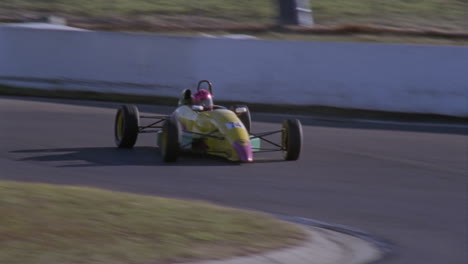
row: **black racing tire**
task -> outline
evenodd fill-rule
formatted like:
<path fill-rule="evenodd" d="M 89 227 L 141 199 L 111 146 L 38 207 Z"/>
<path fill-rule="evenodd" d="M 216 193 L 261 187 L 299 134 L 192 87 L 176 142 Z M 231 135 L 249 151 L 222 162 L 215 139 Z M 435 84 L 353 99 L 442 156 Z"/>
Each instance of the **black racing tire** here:
<path fill-rule="evenodd" d="M 244 125 L 249 134 L 251 130 L 251 115 L 249 109 L 246 105 L 232 105 L 229 109 L 235 113 L 235 109 L 239 107 L 243 107 L 247 108 L 247 111 L 243 113 L 237 114 L 236 112 L 236 114 L 240 120 Z"/>
<path fill-rule="evenodd" d="M 284 159 L 290 161 L 299 159 L 301 151 L 302 145 L 302 137 L 303 139 L 302 130 L 302 126 L 300 121 L 296 119 L 292 120 L 283 120 L 282 144 L 283 150 L 283 155 Z"/>
<path fill-rule="evenodd" d="M 161 136 L 162 136 L 160 149 L 162 158 L 164 162 L 176 162 L 179 154 L 179 139 L 180 131 L 177 120 L 173 117 L 172 117 L 168 119 L 164 123 Z"/>
<path fill-rule="evenodd" d="M 139 113 L 138 108 L 134 105 L 122 105 L 117 111 L 115 119 L 114 134 L 115 142 L 118 148 L 126 148 L 128 149 L 133 148 L 137 139 L 139 130 Z"/>

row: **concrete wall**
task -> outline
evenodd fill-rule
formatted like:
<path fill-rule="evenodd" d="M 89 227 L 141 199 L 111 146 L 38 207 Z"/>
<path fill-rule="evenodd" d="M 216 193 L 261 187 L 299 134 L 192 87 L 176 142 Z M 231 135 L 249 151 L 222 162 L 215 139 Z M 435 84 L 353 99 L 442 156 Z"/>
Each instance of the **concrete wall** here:
<path fill-rule="evenodd" d="M 213 82 L 215 99 L 309 105 L 319 105 L 377 110 L 443 114 L 468 117 L 468 47 L 401 45 L 352 43 L 288 42 L 253 40 L 240 40 L 160 36 L 156 35 L 101 32 L 78 32 L 19 29 L 0 27 L 0 82 L 33 87 L 106 91 L 142 94 L 178 96 L 183 88 L 194 87 L 199 79 L 208 79 Z"/>

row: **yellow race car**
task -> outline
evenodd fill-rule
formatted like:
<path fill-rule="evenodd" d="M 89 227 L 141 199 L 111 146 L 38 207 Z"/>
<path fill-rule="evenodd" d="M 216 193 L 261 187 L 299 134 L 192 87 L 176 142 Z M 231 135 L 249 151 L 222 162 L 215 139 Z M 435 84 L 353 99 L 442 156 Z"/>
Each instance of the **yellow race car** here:
<path fill-rule="evenodd" d="M 239 105 L 232 106 L 229 110 L 225 107 L 213 104 L 212 97 L 213 92 L 211 83 L 205 79 L 198 83 L 194 96 L 189 88 L 184 91 L 178 106 L 170 116 L 146 115 L 140 115 L 138 109 L 135 105 L 123 105 L 118 109 L 115 119 L 115 142 L 118 148 L 133 148 L 139 133 L 156 133 L 158 146 L 163 160 L 167 162 L 175 162 L 181 152 L 192 152 L 220 156 L 235 162 L 250 162 L 254 161 L 253 153 L 277 151 L 281 151 L 285 160 L 297 160 L 300 155 L 302 143 L 302 126 L 298 119 L 284 120 L 282 128 L 278 130 L 260 133 L 252 133 L 250 112 L 247 106 Z M 273 142 L 265 137 L 281 132 L 281 143 Z M 146 125 L 140 125 L 140 119 L 152 119 L 153 121 Z M 269 147 L 261 147 L 262 143 L 266 143 Z M 202 85 L 206 85 L 208 89 L 201 89 Z"/>

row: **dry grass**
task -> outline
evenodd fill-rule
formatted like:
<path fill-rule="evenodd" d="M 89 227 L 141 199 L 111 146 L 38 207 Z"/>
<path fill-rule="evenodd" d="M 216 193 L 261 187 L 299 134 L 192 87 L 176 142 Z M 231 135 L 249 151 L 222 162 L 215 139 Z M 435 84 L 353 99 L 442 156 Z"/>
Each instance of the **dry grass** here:
<path fill-rule="evenodd" d="M 468 1 L 464 0 L 352 0 L 311 0 L 311 5 L 318 32 L 308 32 L 301 30 L 277 28 L 277 0 L 248 0 L 230 1 L 208 0 L 191 1 L 183 0 L 108 0 L 104 1 L 84 0 L 10 0 L 0 2 L 0 22 L 15 22 L 40 18 L 45 16 L 56 15 L 67 18 L 69 25 L 94 30 L 144 32 L 176 32 L 176 34 L 195 34 L 199 31 L 211 32 L 220 31 L 235 33 L 250 33 L 268 39 L 297 40 L 320 40 L 359 42 L 415 43 L 434 44 L 466 45 L 468 37 Z M 372 26 L 372 32 L 350 32 L 350 27 L 365 29 Z M 340 32 L 339 28 L 346 28 L 345 32 Z M 289 34 L 282 34 L 285 30 Z"/>
<path fill-rule="evenodd" d="M 296 227 L 256 213 L 224 208 L 205 203 L 184 201 L 144 196 L 79 187 L 55 186 L 40 184 L 30 184 L 0 181 L 0 263 L 16 264 L 33 263 L 37 264 L 96 263 L 163 263 L 212 258 L 222 258 L 235 255 L 252 253 L 298 243 L 303 239 L 303 233 Z"/>
<path fill-rule="evenodd" d="M 104 1 L 86 0 L 11 0 L 0 2 L 0 19 L 15 18 L 26 18 L 41 15 L 59 14 L 67 17 L 73 21 L 87 22 L 93 24 L 132 24 L 172 26 L 209 25 L 223 23 L 228 25 L 235 24 L 269 24 L 276 23 L 277 13 L 276 0 L 244 0 L 230 1 L 208 0 L 189 1 L 185 0 L 108 0 Z M 322 25 L 362 24 L 407 28 L 433 28 L 459 31 L 463 30 L 468 31 L 468 1 L 464 0 L 359 0 L 311 0 L 311 5 L 316 23 Z"/>

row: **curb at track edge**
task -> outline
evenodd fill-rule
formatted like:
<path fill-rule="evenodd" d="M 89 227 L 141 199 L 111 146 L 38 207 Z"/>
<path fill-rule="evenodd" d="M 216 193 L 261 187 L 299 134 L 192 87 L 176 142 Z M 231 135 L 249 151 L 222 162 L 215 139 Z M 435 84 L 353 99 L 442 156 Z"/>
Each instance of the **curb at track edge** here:
<path fill-rule="evenodd" d="M 344 225 L 332 223 L 328 223 L 321 221 L 313 219 L 302 217 L 291 216 L 276 214 L 266 213 L 269 215 L 277 219 L 292 223 L 299 224 L 321 228 L 337 232 L 356 237 L 365 241 L 377 247 L 381 251 L 383 258 L 387 258 L 392 255 L 393 255 L 395 247 L 393 243 L 386 239 L 372 235 L 366 232 L 353 227 L 351 227 Z"/>

